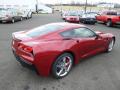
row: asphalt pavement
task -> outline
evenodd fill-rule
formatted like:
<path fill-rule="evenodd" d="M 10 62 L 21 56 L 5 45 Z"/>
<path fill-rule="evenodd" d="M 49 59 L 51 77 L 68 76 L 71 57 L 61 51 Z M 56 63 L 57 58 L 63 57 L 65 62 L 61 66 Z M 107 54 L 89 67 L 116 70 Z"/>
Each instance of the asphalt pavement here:
<path fill-rule="evenodd" d="M 31 29 L 38 26 L 49 23 L 54 22 L 63 22 L 63 21 L 58 13 L 56 14 L 49 14 L 33 15 L 33 18 L 28 20 L 17 22 L 13 24 L 9 23 L 4 24 L 0 23 L 0 90 L 120 90 L 120 28 L 119 26 L 113 27 L 107 27 L 103 24 L 90 25 L 86 25 L 90 28 L 94 30 L 100 31 L 113 33 L 116 37 L 116 43 L 112 52 L 108 53 L 102 53 L 84 60 L 80 61 L 80 63 L 74 67 L 67 77 L 58 80 L 51 77 L 52 76 L 46 77 L 44 77 L 36 75 L 36 73 L 28 69 L 21 66 L 15 59 L 12 53 L 11 48 L 12 32 Z"/>

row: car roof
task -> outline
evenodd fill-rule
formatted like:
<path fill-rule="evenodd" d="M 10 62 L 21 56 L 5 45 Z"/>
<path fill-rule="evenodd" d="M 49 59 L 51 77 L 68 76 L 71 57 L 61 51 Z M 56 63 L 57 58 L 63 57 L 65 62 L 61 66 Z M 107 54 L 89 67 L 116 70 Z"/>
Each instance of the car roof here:
<path fill-rule="evenodd" d="M 51 26 L 60 26 L 60 27 L 63 27 L 59 29 L 59 28 L 56 30 L 52 32 L 50 32 L 40 36 L 42 36 L 44 37 L 44 36 L 47 36 L 48 37 L 49 35 L 51 36 L 53 34 L 54 35 L 54 34 L 57 34 L 71 29 L 74 29 L 74 28 L 85 27 L 87 26 L 81 25 L 81 24 L 67 23 L 67 22 L 57 22 L 57 23 L 50 23 L 50 24 L 49 23 L 45 25 L 51 25 Z M 30 29 L 29 31 L 25 32 L 26 33 L 28 32 L 31 31 Z M 44 26 L 44 25 L 43 26 Z M 39 28 L 39 27 L 38 27 Z M 33 29 L 32 30 L 33 30 Z"/>
<path fill-rule="evenodd" d="M 69 27 L 69 28 L 78 27 L 85 27 L 85 25 L 81 24 L 70 23 L 66 22 L 59 22 L 55 23 L 51 23 L 47 25 L 58 25 L 62 26 L 66 28 Z"/>

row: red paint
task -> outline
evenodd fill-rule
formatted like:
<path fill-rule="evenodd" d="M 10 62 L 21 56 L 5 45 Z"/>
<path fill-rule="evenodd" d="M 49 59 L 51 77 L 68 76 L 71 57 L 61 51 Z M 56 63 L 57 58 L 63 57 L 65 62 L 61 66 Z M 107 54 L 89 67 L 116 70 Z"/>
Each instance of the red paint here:
<path fill-rule="evenodd" d="M 18 34 L 23 34 L 27 32 L 18 32 L 13 34 L 12 48 L 14 49 L 16 54 L 20 57 L 21 57 L 28 62 L 32 63 L 36 68 L 38 71 L 40 75 L 47 76 L 50 74 L 51 67 L 54 62 L 59 55 L 65 52 L 69 52 L 73 53 L 75 61 L 74 59 L 74 61 L 76 65 L 79 61 L 79 60 L 84 58 L 90 56 L 94 55 L 98 53 L 106 50 L 109 42 L 113 35 L 108 33 L 95 32 L 100 36 L 96 39 L 95 37 L 89 38 L 74 38 L 70 40 L 65 40 L 60 34 L 61 32 L 69 30 L 75 28 L 81 27 L 85 27 L 85 26 L 77 24 L 73 24 L 67 23 L 69 24 L 65 25 L 65 28 L 43 36 L 35 38 L 30 38 L 24 39 L 23 37 L 20 41 L 18 38 L 16 38 Z M 19 49 L 22 48 L 26 48 L 24 47 L 28 47 L 30 48 L 30 52 L 23 49 Z M 20 44 L 24 45 L 20 47 L 19 44 Z M 57 24 L 59 24 L 58 22 Z M 32 53 L 31 51 L 32 49 Z"/>
<path fill-rule="evenodd" d="M 111 20 L 113 26 L 115 24 L 120 24 L 120 15 L 110 15 L 106 13 L 118 13 L 114 11 L 105 11 L 101 13 L 101 15 L 96 16 L 97 21 L 101 21 L 105 23 L 109 20 Z"/>
<path fill-rule="evenodd" d="M 66 16 L 65 19 L 67 22 L 74 22 L 79 23 L 79 16 Z"/>

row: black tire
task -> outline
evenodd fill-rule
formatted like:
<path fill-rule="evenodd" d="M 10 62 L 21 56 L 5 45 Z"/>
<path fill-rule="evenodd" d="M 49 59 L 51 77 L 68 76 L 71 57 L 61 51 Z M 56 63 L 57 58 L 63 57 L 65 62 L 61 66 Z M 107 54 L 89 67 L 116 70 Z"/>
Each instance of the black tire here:
<path fill-rule="evenodd" d="M 70 53 L 65 53 L 61 55 L 55 60 L 55 62 L 53 63 L 53 65 L 52 65 L 52 70 L 51 71 L 52 71 L 52 74 L 54 78 L 59 79 L 62 78 L 68 75 L 69 72 L 69 73 L 73 65 L 73 56 Z M 64 59 L 63 58 L 68 58 L 69 57 L 70 62 L 69 62 L 70 64 L 69 64 L 70 66 L 68 66 L 66 67 L 66 66 L 64 66 L 66 64 L 64 63 L 64 65 L 63 64 L 64 61 L 63 61 Z M 68 68 L 67 73 L 65 68 Z M 59 72 L 59 74 L 61 74 L 61 75 L 58 75 L 58 72 Z M 63 71 L 65 72 L 62 74 Z M 65 68 L 62 67 L 65 67 Z M 62 71 L 61 71 L 62 68 Z M 67 62 L 68 63 L 68 62 Z M 59 65 L 58 64 L 59 64 Z M 57 65 L 58 65 L 58 66 Z M 58 67 L 59 66 L 59 67 Z"/>
<path fill-rule="evenodd" d="M 23 19 L 23 17 L 21 17 L 20 20 L 21 22 Z"/>
<path fill-rule="evenodd" d="M 61 18 L 64 20 L 65 20 L 65 18 Z"/>
<path fill-rule="evenodd" d="M 13 23 L 15 23 L 15 19 L 13 17 L 11 21 Z"/>
<path fill-rule="evenodd" d="M 27 20 L 28 18 L 28 16 L 24 18 Z"/>
<path fill-rule="evenodd" d="M 112 38 L 108 45 L 107 51 L 105 52 L 111 52 L 113 49 L 115 43 L 115 39 L 113 38 Z"/>
<path fill-rule="evenodd" d="M 95 25 L 96 22 L 93 22 L 90 24 Z"/>
<path fill-rule="evenodd" d="M 111 27 L 112 27 L 112 22 L 113 21 L 109 20 L 106 22 L 106 26 Z"/>

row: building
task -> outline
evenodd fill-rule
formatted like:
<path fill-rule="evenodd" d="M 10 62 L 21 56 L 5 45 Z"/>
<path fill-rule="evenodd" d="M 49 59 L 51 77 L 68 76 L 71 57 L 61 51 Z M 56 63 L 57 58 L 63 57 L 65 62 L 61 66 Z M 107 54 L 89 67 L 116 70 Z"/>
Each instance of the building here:
<path fill-rule="evenodd" d="M 40 11 L 42 13 L 52 13 L 53 11 L 54 10 L 50 7 L 40 3 L 38 3 L 38 11 Z"/>
<path fill-rule="evenodd" d="M 34 11 L 36 10 L 36 1 L 34 0 L 8 0 L 10 1 L 6 0 L 0 0 L 0 8 L 13 8 L 22 9 L 20 8 L 26 9 L 30 9 Z"/>
<path fill-rule="evenodd" d="M 100 3 L 96 6 L 98 7 L 109 8 L 114 8 L 115 6 L 115 4 L 111 3 Z"/>

